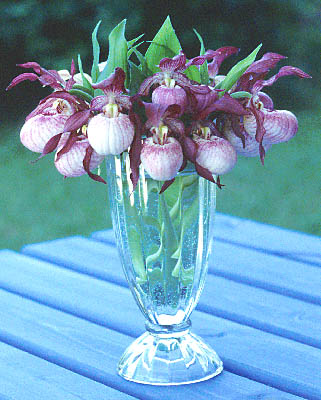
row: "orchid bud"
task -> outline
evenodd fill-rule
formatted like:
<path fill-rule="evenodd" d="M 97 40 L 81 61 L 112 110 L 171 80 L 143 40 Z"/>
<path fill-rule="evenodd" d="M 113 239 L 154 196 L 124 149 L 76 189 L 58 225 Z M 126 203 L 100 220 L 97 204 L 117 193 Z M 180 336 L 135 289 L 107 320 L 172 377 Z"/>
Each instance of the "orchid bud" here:
<path fill-rule="evenodd" d="M 197 143 L 198 147 L 196 159 L 197 163 L 203 167 L 207 169 L 213 174 L 217 175 L 221 175 L 226 173 L 230 171 L 235 165 L 237 160 L 237 155 L 235 150 L 233 146 L 226 140 L 220 137 L 212 136 L 208 139 L 203 138 L 196 135 L 194 135 L 193 139 Z"/>
<path fill-rule="evenodd" d="M 298 123 L 296 118 L 294 114 L 289 111 L 285 110 L 278 110 L 270 111 L 266 109 L 260 111 L 264 113 L 264 117 L 263 128 L 265 129 L 264 140 L 265 144 L 266 143 L 274 144 L 289 141 L 297 132 L 298 128 Z M 255 116 L 253 114 L 244 116 L 244 129 L 250 136 L 255 137 L 257 125 L 256 121 Z"/>
<path fill-rule="evenodd" d="M 160 181 L 165 181 L 173 179 L 179 171 L 183 161 L 183 152 L 180 144 L 174 137 L 167 137 L 166 142 L 163 144 L 155 143 L 152 137 L 149 137 L 144 140 L 141 153 L 141 161 L 144 168 L 151 178 Z"/>
<path fill-rule="evenodd" d="M 108 154 L 116 155 L 120 154 L 130 146 L 134 137 L 134 126 L 127 114 L 118 113 L 118 106 L 115 104 L 109 104 L 104 108 L 104 112 L 93 117 L 89 122 L 87 131 L 88 139 L 90 144 L 98 154 L 105 155 L 110 155 Z"/>
<path fill-rule="evenodd" d="M 45 145 L 55 135 L 63 132 L 66 121 L 74 112 L 74 107 L 64 100 L 58 99 L 53 102 L 51 100 L 50 106 L 41 113 L 37 114 L 31 118 L 27 119 L 20 132 L 20 138 L 21 142 L 25 147 L 34 152 L 42 153 Z"/>
<path fill-rule="evenodd" d="M 243 156 L 248 157 L 254 157 L 260 155 L 259 144 L 254 137 L 249 135 L 244 129 L 242 132 L 245 141 L 245 145 L 243 148 L 243 144 L 241 138 L 236 135 L 235 134 L 230 124 L 226 124 L 223 131 L 223 134 L 232 145 L 235 149 L 237 153 Z M 271 146 L 271 144 L 267 144 L 264 139 L 263 142 L 264 148 L 266 152 Z"/>
<path fill-rule="evenodd" d="M 65 153 L 58 157 L 60 151 L 64 146 L 68 140 L 69 134 L 64 134 L 60 139 L 56 154 L 54 163 L 57 169 L 60 173 L 66 177 L 77 177 L 86 174 L 86 172 L 83 165 L 83 161 L 85 157 L 86 151 L 89 145 L 88 140 L 84 137 L 78 141 L 74 142 L 69 150 Z M 97 168 L 99 164 L 104 160 L 104 156 L 99 155 L 94 151 L 91 157 L 90 162 L 90 170 Z"/>
<path fill-rule="evenodd" d="M 188 102 L 186 93 L 184 89 L 178 86 L 169 87 L 165 85 L 161 85 L 155 89 L 152 93 L 152 102 L 154 103 L 166 105 L 178 104 L 181 108 L 180 116 L 184 113 Z"/>

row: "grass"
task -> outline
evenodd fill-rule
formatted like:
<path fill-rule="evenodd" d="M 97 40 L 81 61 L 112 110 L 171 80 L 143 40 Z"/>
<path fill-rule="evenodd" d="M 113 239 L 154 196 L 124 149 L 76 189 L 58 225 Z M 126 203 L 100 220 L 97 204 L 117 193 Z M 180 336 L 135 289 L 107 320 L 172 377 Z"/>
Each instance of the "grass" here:
<path fill-rule="evenodd" d="M 53 156 L 48 156 L 32 166 L 29 162 L 38 156 L 28 151 L 19 143 L 19 129 L 23 123 L 17 123 L 9 126 L 2 126 L 0 140 L 0 183 L 1 187 L 0 204 L 1 217 L 0 222 L 0 248 L 20 249 L 24 244 L 43 241 L 73 235 L 87 235 L 96 230 L 104 229 L 111 226 L 111 221 L 108 208 L 107 189 L 105 185 L 92 181 L 87 177 L 64 179 L 52 165 Z M 320 151 L 321 139 L 317 114 L 312 112 L 307 113 L 301 112 L 298 116 L 300 122 L 299 134 L 288 143 L 273 146 L 267 153 L 265 164 L 262 168 L 258 159 L 240 158 L 232 173 L 222 177 L 222 181 L 226 185 L 218 194 L 217 207 L 218 211 L 313 234 L 321 234 L 320 213 Z"/>

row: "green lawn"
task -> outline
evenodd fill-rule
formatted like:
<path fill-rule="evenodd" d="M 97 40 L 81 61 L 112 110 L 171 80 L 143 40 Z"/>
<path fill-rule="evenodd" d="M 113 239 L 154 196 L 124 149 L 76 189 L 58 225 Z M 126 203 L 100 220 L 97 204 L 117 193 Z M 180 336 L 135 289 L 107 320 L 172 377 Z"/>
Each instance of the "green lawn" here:
<path fill-rule="evenodd" d="M 0 180 L 1 189 L 0 204 L 1 215 L 0 224 L 0 248 L 20 249 L 22 245 L 71 235 L 87 235 L 93 231 L 110 227 L 111 221 L 109 216 L 106 185 L 95 182 L 86 177 L 65 179 L 56 171 L 52 164 L 53 156 L 48 156 L 33 165 L 28 162 L 35 159 L 37 155 L 28 151 L 19 143 L 19 130 L 20 124 L 1 127 L 0 138 L 0 155 L 1 159 Z M 301 113 L 297 115 L 299 119 L 299 134 L 289 143 L 276 145 L 267 153 L 265 167 L 261 166 L 258 159 L 240 158 L 237 165 L 231 173 L 221 178 L 225 186 L 218 194 L 217 208 L 219 211 L 314 234 L 321 234 L 320 188 L 320 156 L 321 140 L 318 117 L 317 113 Z"/>

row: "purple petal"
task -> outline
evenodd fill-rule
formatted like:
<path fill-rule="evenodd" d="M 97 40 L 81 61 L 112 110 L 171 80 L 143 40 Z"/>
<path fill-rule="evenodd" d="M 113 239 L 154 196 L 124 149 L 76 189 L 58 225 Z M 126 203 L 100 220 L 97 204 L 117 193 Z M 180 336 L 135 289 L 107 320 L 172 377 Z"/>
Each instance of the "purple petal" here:
<path fill-rule="evenodd" d="M 171 131 L 178 134 L 179 136 L 180 137 L 184 135 L 185 133 L 185 127 L 184 122 L 176 118 L 166 118 L 165 121 L 164 121 Z"/>
<path fill-rule="evenodd" d="M 104 91 L 104 92 L 111 91 L 115 91 L 121 93 L 126 93 L 126 90 L 124 84 L 126 77 L 125 72 L 119 67 L 117 67 L 111 75 L 106 79 L 98 83 L 91 85 L 95 89 L 100 89 Z"/>
<path fill-rule="evenodd" d="M 163 58 L 160 62 L 158 66 L 163 72 L 175 72 L 182 71 L 186 69 L 186 58 L 185 54 L 181 52 L 180 54 L 172 58 Z"/>
<path fill-rule="evenodd" d="M 232 114 L 241 115 L 247 115 L 248 111 L 239 103 L 237 99 L 232 98 L 229 94 L 225 93 L 222 97 L 206 108 L 199 114 L 201 115 L 200 119 L 204 119 L 212 112 L 217 111 L 221 111 Z"/>
<path fill-rule="evenodd" d="M 210 78 L 214 78 L 217 74 L 222 63 L 226 58 L 234 54 L 238 53 L 240 49 L 235 47 L 229 46 L 225 47 L 223 47 L 216 50 L 215 51 L 211 50 L 206 51 L 205 56 L 207 60 L 213 60 L 212 62 L 208 64 L 208 70 Z"/>
<path fill-rule="evenodd" d="M 131 171 L 130 178 L 132 182 L 134 191 L 136 187 L 139 179 L 139 166 L 141 162 L 141 158 L 140 158 L 142 147 L 141 133 L 142 129 L 141 122 L 137 114 L 130 111 L 129 117 L 131 121 L 135 127 L 135 132 L 132 144 L 131 144 L 129 152 L 130 164 Z"/>
<path fill-rule="evenodd" d="M 298 68 L 290 66 L 285 66 L 280 69 L 278 73 L 267 80 L 260 80 L 255 83 L 253 87 L 253 93 L 257 93 L 265 86 L 270 86 L 274 84 L 280 77 L 286 76 L 293 75 L 297 76 L 301 78 L 312 78 L 311 76 L 305 73 L 305 72 Z"/>
<path fill-rule="evenodd" d="M 38 63 L 34 62 L 26 62 L 28 63 L 18 64 L 16 65 L 23 68 L 30 68 L 34 69 L 34 71 L 38 74 L 42 74 L 40 73 L 48 72 L 46 70 L 41 67 Z"/>
<path fill-rule="evenodd" d="M 59 83 L 57 81 L 51 74 L 47 74 L 47 73 L 42 75 L 38 78 L 42 85 L 46 86 L 50 86 L 55 89 L 61 89 L 62 87 L 63 86 Z"/>
<path fill-rule="evenodd" d="M 57 147 L 59 143 L 62 133 L 60 133 L 56 135 L 50 138 L 50 139 L 45 145 L 41 154 L 36 160 L 32 161 L 32 163 L 34 163 L 36 162 L 47 154 L 48 154 L 54 151 Z"/>
<path fill-rule="evenodd" d="M 263 92 L 260 92 L 258 93 L 259 99 L 263 104 L 264 108 L 272 111 L 274 108 L 273 100 L 272 100 L 270 96 Z"/>
<path fill-rule="evenodd" d="M 138 94 L 145 96 L 147 96 L 148 95 L 150 90 L 154 84 L 160 84 L 164 78 L 164 77 L 163 73 L 157 73 L 145 79 L 140 86 Z"/>
<path fill-rule="evenodd" d="M 94 150 L 93 149 L 89 144 L 86 150 L 85 156 L 83 160 L 83 166 L 90 178 L 96 181 L 106 184 L 106 182 L 103 178 L 98 175 L 91 172 L 90 169 L 90 163 L 92 155 Z"/>
<path fill-rule="evenodd" d="M 205 57 L 207 56 L 202 55 L 200 56 L 195 57 L 188 61 L 185 67 L 186 70 L 189 66 L 194 65 L 198 66 L 203 65 L 207 58 Z"/>
<path fill-rule="evenodd" d="M 268 52 L 263 55 L 261 59 L 256 61 L 251 64 L 241 77 L 238 82 L 236 90 L 243 90 L 250 91 L 256 81 L 264 78 L 270 69 L 274 68 L 279 61 L 286 58 L 285 56 L 275 53 Z"/>
<path fill-rule="evenodd" d="M 107 96 L 103 95 L 102 96 L 98 96 L 96 97 L 91 101 L 90 106 L 91 111 L 101 111 L 104 106 L 108 104 L 108 100 Z"/>
<path fill-rule="evenodd" d="M 239 118 L 235 115 L 232 115 L 231 118 L 231 126 L 233 131 L 236 136 L 240 138 L 242 142 L 243 148 L 245 148 L 245 137 L 241 130 Z"/>
<path fill-rule="evenodd" d="M 23 73 L 14 78 L 7 88 L 5 89 L 8 90 L 15 86 L 21 82 L 27 80 L 34 81 L 39 79 L 37 75 L 33 73 Z"/>
<path fill-rule="evenodd" d="M 64 126 L 64 132 L 71 132 L 81 128 L 81 127 L 87 123 L 89 118 L 91 114 L 91 110 L 83 110 L 85 111 L 81 111 L 77 112 L 69 117 Z"/>
<path fill-rule="evenodd" d="M 71 133 L 68 138 L 66 142 L 62 148 L 59 151 L 56 156 L 56 157 L 55 161 L 58 161 L 62 155 L 67 153 L 67 152 L 71 150 L 71 149 L 75 142 L 76 143 L 79 138 L 80 137 L 76 134 Z"/>
<path fill-rule="evenodd" d="M 183 151 L 185 157 L 190 161 L 194 163 L 196 162 L 197 150 L 197 144 L 189 137 L 184 135 L 184 136 L 181 137 L 180 141 Z"/>

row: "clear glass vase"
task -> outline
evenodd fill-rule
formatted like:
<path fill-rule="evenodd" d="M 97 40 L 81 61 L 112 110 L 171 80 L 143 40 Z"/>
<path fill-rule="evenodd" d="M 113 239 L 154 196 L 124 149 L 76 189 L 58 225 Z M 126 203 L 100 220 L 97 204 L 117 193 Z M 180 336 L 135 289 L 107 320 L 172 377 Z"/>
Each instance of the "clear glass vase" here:
<path fill-rule="evenodd" d="M 141 383 L 159 385 L 173 385 L 193 383 L 208 379 L 220 373 L 224 367 L 216 352 L 190 331 L 190 315 L 197 303 L 203 287 L 207 272 L 207 262 L 213 234 L 212 230 L 215 211 L 215 185 L 198 176 L 193 168 L 186 169 L 176 177 L 175 181 L 164 193 L 159 194 L 163 182 L 158 182 L 150 178 L 141 166 L 139 182 L 134 192 L 130 177 L 129 158 L 127 152 L 119 156 L 107 156 L 107 166 L 108 188 L 114 230 L 122 264 L 131 291 L 141 311 L 146 319 L 146 332 L 132 343 L 124 353 L 118 365 L 118 373 L 127 380 Z"/>

